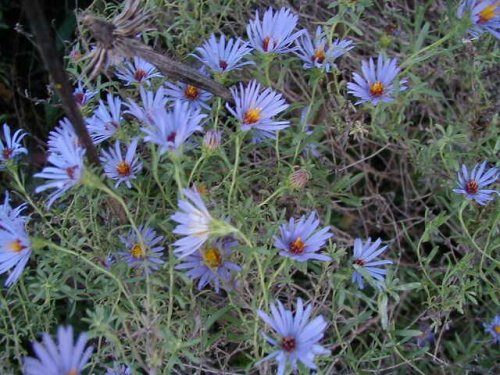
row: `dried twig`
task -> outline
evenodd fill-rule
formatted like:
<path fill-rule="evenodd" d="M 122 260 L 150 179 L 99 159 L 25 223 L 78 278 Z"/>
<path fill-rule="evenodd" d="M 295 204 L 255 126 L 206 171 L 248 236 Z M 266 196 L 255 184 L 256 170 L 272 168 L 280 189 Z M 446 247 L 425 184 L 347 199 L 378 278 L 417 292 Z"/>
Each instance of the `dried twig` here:
<path fill-rule="evenodd" d="M 28 16 L 33 32 L 37 39 L 40 54 L 51 77 L 56 91 L 61 99 L 62 105 L 81 143 L 85 147 L 87 158 L 91 165 L 100 166 L 98 154 L 86 127 L 82 116 L 80 110 L 75 102 L 71 86 L 61 60 L 59 58 L 56 53 L 54 41 L 50 34 L 50 30 L 43 11 L 39 4 L 39 0 L 23 0 L 23 6 Z M 116 200 L 110 199 L 109 201 L 110 207 L 115 215 L 119 218 L 120 222 L 124 223 L 128 221 L 122 208 Z"/>
<path fill-rule="evenodd" d="M 139 9 L 139 0 L 127 0 L 125 4 L 123 11 L 110 22 L 88 14 L 82 17 L 82 22 L 87 26 L 96 42 L 96 48 L 89 52 L 86 57 L 89 61 L 87 69 L 91 69 L 90 78 L 94 77 L 110 65 L 116 64 L 124 57 L 132 58 L 138 56 L 154 65 L 164 74 L 175 80 L 181 81 L 206 90 L 230 102 L 233 101 L 231 93 L 226 87 L 207 77 L 188 65 L 184 64 L 162 55 L 140 41 L 135 36 L 147 28 L 152 18 L 147 10 Z"/>
<path fill-rule="evenodd" d="M 62 61 L 58 58 L 48 24 L 43 11 L 38 0 L 23 0 L 23 6 L 25 11 L 29 18 L 32 29 L 37 41 L 40 54 L 53 82 L 54 87 L 61 99 L 63 108 L 72 124 L 79 139 L 85 148 L 87 157 L 90 163 L 96 166 L 100 165 L 97 151 L 94 145 L 85 125 L 84 120 L 73 96 L 72 87 L 69 82 L 67 75 L 63 67 Z"/>

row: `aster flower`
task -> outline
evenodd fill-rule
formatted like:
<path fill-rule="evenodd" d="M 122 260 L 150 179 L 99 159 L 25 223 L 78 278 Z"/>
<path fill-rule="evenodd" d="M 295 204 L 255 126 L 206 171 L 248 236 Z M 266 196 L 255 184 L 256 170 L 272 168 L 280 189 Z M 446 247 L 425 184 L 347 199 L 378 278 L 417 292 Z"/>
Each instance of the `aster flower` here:
<path fill-rule="evenodd" d="M 296 41 L 297 46 L 296 55 L 304 61 L 304 69 L 319 68 L 327 72 L 330 72 L 332 68 L 336 66 L 334 62 L 335 60 L 346 53 L 354 47 L 353 42 L 349 40 L 343 40 L 337 39 L 329 46 L 327 42 L 326 35 L 320 25 L 318 26 L 313 41 L 307 32 L 301 35 Z"/>
<path fill-rule="evenodd" d="M 70 326 L 67 327 L 59 326 L 57 334 L 57 345 L 47 332 L 43 334 L 41 343 L 37 342 L 33 342 L 33 349 L 37 358 L 29 357 L 24 358 L 24 375 L 77 375 L 81 374 L 93 351 L 92 347 L 85 348 L 87 340 L 87 333 L 81 333 L 74 344 L 73 328 Z"/>
<path fill-rule="evenodd" d="M 163 77 L 158 71 L 155 66 L 142 59 L 138 57 L 134 57 L 132 62 L 130 61 L 126 62 L 119 67 L 116 72 L 116 76 L 123 81 L 124 81 L 126 86 L 129 86 L 135 83 L 141 84 L 144 83 L 148 85 L 150 84 L 149 79 L 157 77 Z"/>
<path fill-rule="evenodd" d="M 317 231 L 320 221 L 316 217 L 316 212 L 312 212 L 307 218 L 304 214 L 300 219 L 296 221 L 291 217 L 289 222 L 280 226 L 280 235 L 274 237 L 274 246 L 281 251 L 278 253 L 282 256 L 289 257 L 297 261 L 302 262 L 312 259 L 327 261 L 332 260 L 329 256 L 317 253 L 325 244 L 327 239 L 333 235 L 330 231 L 330 226 Z"/>
<path fill-rule="evenodd" d="M 420 348 L 422 348 L 426 346 L 430 346 L 434 343 L 435 339 L 435 335 L 432 329 L 429 325 L 424 325 L 420 327 L 422 334 L 416 337 L 416 345 Z"/>
<path fill-rule="evenodd" d="M 0 170 L 5 167 L 5 163 L 9 160 L 13 160 L 17 156 L 21 154 L 26 154 L 28 153 L 27 149 L 22 146 L 21 141 L 27 133 L 20 129 L 19 129 L 11 136 L 11 131 L 9 126 L 5 122 L 3 125 L 3 137 L 4 141 L 0 140 Z"/>
<path fill-rule="evenodd" d="M 88 130 L 92 138 L 94 143 L 98 144 L 113 136 L 121 125 L 122 120 L 121 111 L 121 105 L 122 101 L 119 97 L 115 97 L 109 93 L 107 95 L 107 105 L 101 100 L 99 101 L 99 105 L 93 116 L 89 119 L 86 120 Z"/>
<path fill-rule="evenodd" d="M 84 88 L 84 87 L 81 81 L 78 81 L 77 86 L 73 91 L 73 96 L 76 103 L 81 107 L 86 105 L 97 93 L 97 91 L 92 91 Z"/>
<path fill-rule="evenodd" d="M 271 7 L 265 12 L 261 23 L 258 10 L 254 19 L 247 26 L 247 34 L 251 45 L 257 50 L 263 53 L 277 53 L 281 54 L 294 51 L 297 48 L 292 46 L 294 42 L 304 31 L 293 32 L 298 22 L 298 16 L 292 14 L 288 8 L 282 8 L 275 13 Z"/>
<path fill-rule="evenodd" d="M 112 368 L 107 368 L 105 375 L 133 375 L 132 373 L 132 369 L 124 364 L 117 364 L 119 365 L 114 365 L 114 367 Z"/>
<path fill-rule="evenodd" d="M 380 54 L 378 58 L 376 67 L 373 58 L 368 61 L 362 61 L 362 76 L 357 73 L 353 73 L 354 82 L 347 83 L 349 93 L 361 99 L 355 103 L 355 105 L 370 101 L 374 106 L 381 102 L 391 102 L 394 100 L 392 96 L 394 89 L 393 81 L 400 71 L 395 58 L 387 60 Z M 406 90 L 406 80 L 399 80 L 399 91 Z"/>
<path fill-rule="evenodd" d="M 470 200 L 474 200 L 481 205 L 485 205 L 494 198 L 493 194 L 498 194 L 499 192 L 493 189 L 484 189 L 489 185 L 495 183 L 499 175 L 498 168 L 494 167 L 486 169 L 487 161 L 484 162 L 475 166 L 470 173 L 465 165 L 462 165 L 462 169 L 458 173 L 458 183 L 459 187 L 453 190 L 454 192 L 465 195 L 466 199 Z"/>
<path fill-rule="evenodd" d="M 0 207 L 0 230 L 4 229 L 3 222 L 12 223 L 16 225 L 19 224 L 24 227 L 24 223 L 27 221 L 27 217 L 21 215 L 22 211 L 26 208 L 27 204 L 25 203 L 13 209 L 10 204 L 10 194 L 6 189 L 5 194 L 4 203 Z"/>
<path fill-rule="evenodd" d="M 11 271 L 5 282 L 4 286 L 9 287 L 17 281 L 24 270 L 32 252 L 30 240 L 25 228 L 25 224 L 26 218 L 19 215 L 24 208 L 25 204 L 13 209 L 9 206 L 8 194 L 6 194 L 5 202 L 0 208 L 0 274 L 6 273 L 10 270 Z"/>
<path fill-rule="evenodd" d="M 178 223 L 173 233 L 180 234 L 185 236 L 174 243 L 175 248 L 174 253 L 180 258 L 185 257 L 197 251 L 208 240 L 209 236 L 213 231 L 213 225 L 215 221 L 208 211 L 199 193 L 195 188 L 190 189 L 183 189 L 182 192 L 185 196 L 185 199 L 179 199 L 178 203 L 179 209 L 175 214 L 171 216 L 172 220 Z"/>
<path fill-rule="evenodd" d="M 500 344 L 500 315 L 496 315 L 493 320 L 489 323 L 483 323 L 484 329 L 485 327 L 485 332 L 489 333 L 492 335 L 494 344 Z"/>
<path fill-rule="evenodd" d="M 165 86 L 166 88 L 165 93 L 169 99 L 176 101 L 182 101 L 188 103 L 191 107 L 191 108 L 196 110 L 203 109 L 210 110 L 210 106 L 206 103 L 214 96 L 210 92 L 203 90 L 195 86 L 181 82 L 173 83 L 169 82 L 165 82 Z M 203 68 L 198 71 L 206 76 L 208 76 L 207 72 Z"/>
<path fill-rule="evenodd" d="M 314 360 L 316 355 L 328 355 L 330 352 L 317 343 L 323 338 L 327 323 L 321 314 L 312 320 L 310 320 L 313 305 L 309 305 L 304 308 L 302 299 L 297 299 L 297 306 L 295 314 L 285 308 L 281 302 L 277 300 L 277 306 L 271 303 L 270 307 L 272 315 L 271 316 L 258 309 L 258 316 L 273 329 L 279 338 L 274 339 L 264 334 L 264 337 L 267 341 L 278 349 L 259 361 L 258 363 L 274 358 L 278 363 L 277 375 L 284 375 L 286 368 L 288 362 L 291 365 L 293 370 L 297 370 L 297 362 L 301 362 L 310 369 L 317 369 Z"/>
<path fill-rule="evenodd" d="M 260 84 L 253 79 L 246 88 L 241 83 L 238 89 L 234 87 L 230 89 L 236 105 L 234 109 L 227 104 L 225 105 L 229 111 L 240 123 L 240 128 L 243 132 L 254 128 L 259 138 L 260 136 L 274 139 L 276 132 L 289 126 L 289 121 L 276 121 L 271 118 L 277 115 L 289 107 L 282 95 L 282 94 L 274 92 L 271 88 L 267 88 L 260 93 L 261 88 Z"/>
<path fill-rule="evenodd" d="M 216 292 L 218 293 L 220 289 L 220 282 L 229 283 L 231 279 L 231 271 L 239 272 L 242 269 L 234 263 L 228 261 L 231 255 L 231 248 L 237 245 L 238 242 L 230 238 L 220 239 L 211 244 L 199 249 L 200 250 L 184 258 L 184 262 L 174 268 L 181 270 L 188 270 L 186 275 L 192 279 L 199 279 L 198 285 L 198 289 L 201 290 L 209 283 L 213 285 Z"/>
<path fill-rule="evenodd" d="M 147 227 L 141 226 L 138 228 L 140 235 L 134 230 L 130 231 L 127 236 L 120 236 L 120 239 L 126 250 L 118 253 L 128 264 L 132 268 L 142 269 L 145 275 L 158 270 L 161 265 L 166 262 L 162 259 L 164 247 L 159 244 L 164 240 L 164 236 L 158 236 L 154 230 Z"/>
<path fill-rule="evenodd" d="M 375 258 L 382 254 L 386 250 L 388 246 L 380 246 L 383 240 L 378 239 L 373 243 L 370 237 L 364 244 L 360 238 L 356 238 L 354 242 L 354 249 L 353 264 L 363 268 L 368 275 L 372 277 L 379 288 L 382 288 L 387 271 L 377 266 L 394 263 L 390 260 L 375 260 Z M 363 275 L 359 272 L 355 270 L 352 276 L 352 281 L 357 283 L 360 289 L 364 289 Z"/>
<path fill-rule="evenodd" d="M 107 151 L 103 151 L 103 156 L 100 158 L 107 176 L 112 179 L 117 181 L 114 187 L 118 187 L 123 181 L 130 190 L 132 186 L 130 181 L 136 178 L 136 174 L 140 172 L 142 168 L 142 165 L 136 155 L 136 150 L 138 142 L 138 138 L 134 138 L 128 148 L 125 157 L 123 157 L 119 141 L 116 141 L 114 149 L 110 147 Z"/>
<path fill-rule="evenodd" d="M 154 122 L 153 115 L 156 110 L 164 109 L 168 100 L 165 95 L 165 91 L 163 87 L 159 87 L 156 92 L 151 91 L 147 91 L 141 86 L 139 87 L 142 104 L 142 107 L 137 104 L 132 99 L 128 99 L 129 103 L 125 105 L 128 106 L 128 110 L 124 113 L 129 113 L 143 123 L 143 124 L 150 125 Z"/>
<path fill-rule="evenodd" d="M 81 144 L 76 133 L 72 124 L 69 119 L 63 118 L 59 123 L 57 127 L 49 133 L 48 137 L 49 153 L 58 153 L 61 148 L 59 145 L 60 142 L 64 142 L 69 141 L 76 147 L 81 147 Z"/>
<path fill-rule="evenodd" d="M 153 125 L 141 128 L 146 135 L 144 142 L 151 142 L 160 146 L 160 154 L 170 151 L 179 152 L 181 148 L 192 134 L 197 131 L 202 131 L 201 122 L 207 116 L 200 113 L 199 109 L 190 108 L 189 104 L 185 102 L 176 101 L 172 110 L 167 111 L 165 108 L 157 109 L 153 115 Z"/>
<path fill-rule="evenodd" d="M 83 158 L 86 150 L 76 145 L 75 141 L 70 132 L 63 132 L 57 140 L 55 138 L 48 160 L 51 166 L 45 167 L 41 172 L 34 175 L 35 177 L 48 179 L 48 182 L 36 188 L 35 192 L 39 193 L 49 189 L 55 189 L 49 196 L 47 207 L 51 206 L 55 200 L 62 196 L 67 191 L 74 186 L 79 183 L 83 175 L 84 167 L 84 162 Z"/>
<path fill-rule="evenodd" d="M 198 54 L 191 54 L 196 58 L 215 72 L 224 73 L 228 71 L 239 69 L 245 65 L 254 64 L 254 61 L 242 61 L 243 58 L 252 52 L 252 48 L 247 43 L 235 38 L 229 38 L 226 45 L 226 36 L 222 34 L 218 41 L 213 33 L 208 40 L 200 47 L 196 48 Z"/>
<path fill-rule="evenodd" d="M 497 0 L 462 0 L 457 11 L 457 16 L 462 19 L 467 12 L 468 14 L 472 25 L 468 31 L 471 36 L 475 38 L 479 38 L 481 34 L 486 32 L 492 34 L 495 38 L 500 39 L 500 2 Z"/>

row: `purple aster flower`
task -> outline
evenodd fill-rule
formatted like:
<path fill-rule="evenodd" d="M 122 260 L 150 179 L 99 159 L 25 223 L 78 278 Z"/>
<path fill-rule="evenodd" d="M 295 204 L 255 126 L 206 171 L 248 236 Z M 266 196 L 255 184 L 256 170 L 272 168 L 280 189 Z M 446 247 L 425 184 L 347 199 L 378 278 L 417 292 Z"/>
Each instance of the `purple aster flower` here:
<path fill-rule="evenodd" d="M 336 66 L 334 62 L 335 60 L 346 53 L 354 47 L 353 42 L 349 40 L 343 40 L 337 39 L 329 46 L 327 42 L 326 35 L 320 25 L 318 26 L 313 41 L 307 31 L 296 40 L 297 48 L 295 54 L 305 62 L 303 66 L 305 69 L 318 68 L 325 70 L 326 72 L 330 72 L 332 68 Z"/>
<path fill-rule="evenodd" d="M 73 96 L 76 103 L 81 107 L 86 105 L 97 93 L 97 91 L 92 91 L 84 88 L 84 87 L 81 81 L 78 81 L 77 86 L 74 90 L 73 92 Z"/>
<path fill-rule="evenodd" d="M 136 156 L 136 150 L 138 142 L 138 138 L 134 138 L 128 148 L 125 157 L 123 157 L 119 141 L 116 141 L 114 149 L 109 147 L 108 151 L 103 151 L 103 156 L 100 158 L 107 176 L 112 179 L 117 181 L 114 187 L 118 187 L 123 181 L 130 190 L 132 186 L 130 181 L 136 178 L 136 174 L 140 172 L 142 168 L 142 164 Z"/>
<path fill-rule="evenodd" d="M 26 217 L 20 215 L 26 204 L 24 204 L 14 209 L 10 207 L 8 194 L 7 192 L 4 203 L 0 208 L 0 274 L 7 273 L 10 269 L 11 271 L 5 282 L 4 286 L 9 287 L 17 281 L 21 275 L 32 253 L 30 240 L 25 228 Z"/>
<path fill-rule="evenodd" d="M 19 225 L 23 227 L 26 221 L 27 221 L 27 217 L 21 215 L 22 211 L 26 208 L 27 204 L 25 203 L 13 209 L 10 204 L 10 194 L 6 189 L 5 194 L 4 203 L 0 207 L 0 230 L 4 228 L 2 222 L 12 223 L 15 225 Z"/>
<path fill-rule="evenodd" d="M 380 246 L 382 242 L 380 238 L 373 242 L 370 237 L 364 244 L 360 238 L 356 238 L 354 242 L 354 249 L 353 264 L 364 269 L 368 275 L 372 277 L 379 288 L 382 288 L 387 271 L 377 266 L 394 263 L 390 260 L 375 260 L 375 258 L 382 254 L 386 250 L 388 246 Z M 352 276 L 352 281 L 357 283 L 360 289 L 364 289 L 363 275 L 359 272 L 355 270 Z"/>
<path fill-rule="evenodd" d="M 213 285 L 216 292 L 218 293 L 220 289 L 220 282 L 229 283 L 231 280 L 231 271 L 239 272 L 242 269 L 234 263 L 228 261 L 231 255 L 231 248 L 239 244 L 238 242 L 230 238 L 220 239 L 211 244 L 205 246 L 198 251 L 184 258 L 184 262 L 174 268 L 181 270 L 190 270 L 185 274 L 192 279 L 199 279 L 198 285 L 198 289 L 201 290 L 209 283 Z"/>
<path fill-rule="evenodd" d="M 164 88 L 160 86 L 156 92 L 151 91 L 147 91 L 141 86 L 139 87 L 142 104 L 142 107 L 137 104 L 132 99 L 128 99 L 129 103 L 125 105 L 128 106 L 128 110 L 124 113 L 128 113 L 135 117 L 144 124 L 149 125 L 153 124 L 154 120 L 153 116 L 154 112 L 161 109 L 165 109 L 166 104 L 168 100 L 165 95 L 165 91 Z"/>
<path fill-rule="evenodd" d="M 107 95 L 107 100 L 108 106 L 101 100 L 99 101 L 99 105 L 93 116 L 89 119 L 86 120 L 88 129 L 94 143 L 98 144 L 113 136 L 120 127 L 122 122 L 121 109 L 121 105 L 122 101 L 119 97 L 115 97 L 109 93 Z"/>
<path fill-rule="evenodd" d="M 282 94 L 274 92 L 271 88 L 267 88 L 260 93 L 261 85 L 254 80 L 245 88 L 241 83 L 238 91 L 236 87 L 231 88 L 231 92 L 237 107 L 233 109 L 227 103 L 226 106 L 229 111 L 240 123 L 240 129 L 243 131 L 254 129 L 259 137 L 265 137 L 274 139 L 276 131 L 289 127 L 289 121 L 276 121 L 271 118 L 288 108 L 288 105 L 282 95 Z"/>
<path fill-rule="evenodd" d="M 117 364 L 119 365 L 114 365 L 113 368 L 107 368 L 105 375 L 133 375 L 132 373 L 132 369 L 124 364 Z"/>
<path fill-rule="evenodd" d="M 138 57 L 134 57 L 132 62 L 130 61 L 126 62 L 118 68 L 116 72 L 116 76 L 123 81 L 124 81 L 126 86 L 129 86 L 135 83 L 141 84 L 144 83 L 148 86 L 150 84 L 149 79 L 157 77 L 163 77 L 158 71 L 155 66 L 142 59 Z"/>
<path fill-rule="evenodd" d="M 19 129 L 11 136 L 11 131 L 9 126 L 5 122 L 3 125 L 3 135 L 4 143 L 0 138 L 0 170 L 5 167 L 5 163 L 9 160 L 13 160 L 17 156 L 21 154 L 27 154 L 28 152 L 26 148 L 22 146 L 21 141 L 27 133 L 20 129 Z"/>
<path fill-rule="evenodd" d="M 48 137 L 49 153 L 58 153 L 61 148 L 59 145 L 60 141 L 65 142 L 68 140 L 76 147 L 82 147 L 82 146 L 72 124 L 69 119 L 63 118 L 59 123 L 57 127 L 49 133 Z"/>
<path fill-rule="evenodd" d="M 498 194 L 499 192 L 493 189 L 484 189 L 489 185 L 497 181 L 499 174 L 498 168 L 494 167 L 486 169 L 487 161 L 484 162 L 475 166 L 470 173 L 465 165 L 462 165 L 462 169 L 458 173 L 458 180 L 459 188 L 453 190 L 454 192 L 465 195 L 466 199 L 470 200 L 474 200 L 481 205 L 485 205 L 494 198 L 493 194 Z"/>
<path fill-rule="evenodd" d="M 500 344 L 500 315 L 496 315 L 494 319 L 489 323 L 482 323 L 485 328 L 485 332 L 489 333 L 492 335 L 494 344 Z"/>
<path fill-rule="evenodd" d="M 278 349 L 259 361 L 258 364 L 269 359 L 275 358 L 278 363 L 277 375 L 284 375 L 287 363 L 291 365 L 293 370 L 297 371 L 297 362 L 301 362 L 310 369 L 317 369 L 314 360 L 316 355 L 326 355 L 331 353 L 317 342 L 323 338 L 327 323 L 321 314 L 312 320 L 310 320 L 313 305 L 309 305 L 304 308 L 302 299 L 297 299 L 297 306 L 295 314 L 285 308 L 281 302 L 277 300 L 277 306 L 271 303 L 270 307 L 272 315 L 271 316 L 258 309 L 258 316 L 273 329 L 279 338 L 274 339 L 266 335 L 263 336 L 267 341 Z"/>
<path fill-rule="evenodd" d="M 492 34 L 495 38 L 500 39 L 500 2 L 497 0 L 462 0 L 457 11 L 457 16 L 462 19 L 466 13 L 468 13 L 472 24 L 471 28 L 468 30 L 470 35 L 475 38 L 479 38 L 481 34 L 486 32 Z"/>
<path fill-rule="evenodd" d="M 430 346 L 434 343 L 435 339 L 435 335 L 432 329 L 429 325 L 422 325 L 421 328 L 422 334 L 416 337 L 416 343 L 419 348 L 422 348 L 426 346 Z"/>
<path fill-rule="evenodd" d="M 245 65 L 254 64 L 254 61 L 242 61 L 243 58 L 252 52 L 252 48 L 247 43 L 235 38 L 229 38 L 226 45 L 226 37 L 223 33 L 218 41 L 213 33 L 208 40 L 207 39 L 201 47 L 195 48 L 199 55 L 193 53 L 192 55 L 215 72 L 224 73 L 232 70 L 236 70 Z"/>
<path fill-rule="evenodd" d="M 92 347 L 85 348 L 87 340 L 87 333 L 81 333 L 75 344 L 72 326 L 67 327 L 59 326 L 57 334 L 57 345 L 47 332 L 43 334 L 41 343 L 37 342 L 33 342 L 33 349 L 37 358 L 27 357 L 24 360 L 24 375 L 80 375 L 91 356 L 93 349 Z"/>
<path fill-rule="evenodd" d="M 196 110 L 203 109 L 210 110 L 210 106 L 206 103 L 214 96 L 210 92 L 203 90 L 195 86 L 181 82 L 173 83 L 169 82 L 165 82 L 165 86 L 166 88 L 165 93 L 169 99 L 176 101 L 188 102 L 191 108 Z M 208 76 L 207 72 L 203 69 L 199 69 L 199 72 L 206 76 Z"/>
<path fill-rule="evenodd" d="M 325 244 L 328 238 L 333 237 L 328 226 L 317 231 L 320 221 L 316 217 L 316 212 L 312 212 L 307 218 L 304 214 L 300 219 L 296 221 L 291 217 L 289 222 L 280 226 L 280 235 L 274 237 L 274 246 L 280 250 L 279 255 L 289 257 L 297 261 L 302 262 L 312 259 L 327 261 L 332 260 L 329 256 L 317 253 Z"/>
<path fill-rule="evenodd" d="M 164 238 L 163 236 L 158 236 L 154 230 L 148 227 L 140 226 L 138 229 L 140 233 L 140 237 L 135 230 L 131 230 L 126 237 L 120 235 L 120 239 L 126 250 L 118 253 L 128 264 L 132 268 L 142 269 L 145 274 L 149 274 L 159 269 L 160 266 L 166 262 L 160 258 L 163 254 L 164 247 L 160 245 Z"/>
<path fill-rule="evenodd" d="M 41 172 L 34 175 L 35 177 L 48 179 L 48 182 L 36 188 L 35 192 L 38 193 L 50 189 L 55 189 L 49 196 L 47 207 L 51 206 L 55 200 L 62 196 L 67 191 L 72 187 L 79 183 L 83 175 L 84 167 L 84 162 L 83 158 L 86 150 L 76 145 L 75 144 L 75 139 L 71 137 L 71 132 L 62 132 L 58 138 L 54 140 L 48 160 L 51 166 L 45 167 Z"/>
<path fill-rule="evenodd" d="M 153 115 L 153 122 L 152 126 L 147 126 L 140 129 L 147 135 L 144 139 L 145 142 L 151 142 L 160 146 L 160 155 L 168 151 L 180 152 L 181 147 L 185 144 L 188 139 L 194 132 L 203 130 L 201 124 L 206 115 L 200 113 L 200 109 L 192 109 L 187 102 L 176 101 L 173 108 L 168 111 L 164 108 L 158 109 Z"/>
<path fill-rule="evenodd" d="M 208 239 L 212 231 L 214 220 L 208 211 L 201 197 L 195 187 L 191 189 L 183 189 L 182 192 L 185 196 L 185 199 L 179 199 L 178 203 L 179 209 L 175 214 L 171 216 L 172 220 L 178 223 L 173 233 L 180 234 L 185 236 L 174 243 L 175 248 L 174 253 L 180 258 L 185 257 L 197 251 Z"/>
<path fill-rule="evenodd" d="M 392 96 L 394 89 L 393 81 L 400 71 L 395 58 L 387 60 L 380 54 L 376 66 L 372 58 L 368 61 L 362 61 L 362 76 L 357 73 L 353 73 L 354 82 L 347 83 L 348 92 L 361 99 L 354 104 L 359 104 L 370 101 L 374 106 L 381 102 L 391 102 L 394 100 Z M 399 80 L 399 91 L 405 90 L 407 81 L 405 80 Z"/>
<path fill-rule="evenodd" d="M 277 53 L 281 54 L 294 51 L 297 48 L 292 46 L 294 42 L 303 32 L 303 30 L 293 33 L 298 21 L 298 16 L 292 14 L 288 8 L 282 8 L 275 13 L 271 7 L 265 12 L 261 23 L 258 10 L 254 19 L 247 26 L 247 34 L 251 45 L 257 50 L 263 53 Z"/>

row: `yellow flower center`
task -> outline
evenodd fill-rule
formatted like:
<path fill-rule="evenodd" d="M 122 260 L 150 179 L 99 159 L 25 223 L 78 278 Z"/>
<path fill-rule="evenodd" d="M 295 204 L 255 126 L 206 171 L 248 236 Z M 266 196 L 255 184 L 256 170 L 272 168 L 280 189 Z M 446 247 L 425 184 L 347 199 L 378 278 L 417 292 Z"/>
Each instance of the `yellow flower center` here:
<path fill-rule="evenodd" d="M 371 95 L 376 97 L 381 96 L 384 92 L 384 85 L 379 81 L 377 81 L 370 86 L 370 91 Z"/>
<path fill-rule="evenodd" d="M 130 176 L 131 172 L 131 168 L 130 164 L 125 161 L 120 161 L 116 167 L 117 173 L 121 176 Z"/>
<path fill-rule="evenodd" d="M 199 94 L 199 89 L 196 87 L 191 85 L 187 85 L 187 86 L 184 93 L 185 93 L 185 96 L 190 100 L 194 100 L 198 98 Z"/>
<path fill-rule="evenodd" d="M 19 239 L 17 239 L 9 244 L 9 249 L 14 252 L 18 252 L 22 251 L 25 247 Z"/>
<path fill-rule="evenodd" d="M 201 183 L 196 186 L 196 189 L 201 195 L 206 196 L 208 194 L 208 190 L 205 184 Z"/>
<path fill-rule="evenodd" d="M 479 18 L 478 22 L 481 23 L 485 23 L 489 21 L 495 17 L 496 13 L 496 8 L 499 6 L 500 2 L 497 2 L 497 3 L 490 5 L 486 7 L 480 12 L 479 13 Z"/>
<path fill-rule="evenodd" d="M 495 327 L 494 325 L 494 331 L 498 334 L 500 334 L 500 325 L 496 325 Z"/>
<path fill-rule="evenodd" d="M 257 122 L 261 119 L 261 109 L 259 108 L 251 108 L 245 113 L 243 121 L 246 124 L 253 124 Z"/>
<path fill-rule="evenodd" d="M 326 57 L 325 52 L 323 47 L 320 47 L 315 50 L 312 60 L 317 62 L 322 64 L 325 58 Z"/>
<path fill-rule="evenodd" d="M 66 375 L 78 375 L 78 372 L 76 368 L 73 368 L 67 372 Z"/>
<path fill-rule="evenodd" d="M 132 248 L 130 252 L 133 257 L 137 259 L 141 259 L 145 257 L 146 253 L 146 251 L 145 247 L 144 247 L 139 244 L 135 244 Z"/>
<path fill-rule="evenodd" d="M 298 237 L 298 238 L 291 242 L 289 246 L 289 250 L 292 254 L 299 255 L 303 253 L 305 248 L 305 244 L 301 238 L 302 237 Z"/>
<path fill-rule="evenodd" d="M 217 248 L 213 247 L 211 247 L 206 249 L 203 253 L 203 261 L 209 268 L 213 268 L 218 269 L 216 268 L 220 267 L 223 262 L 222 256 L 220 252 Z"/>

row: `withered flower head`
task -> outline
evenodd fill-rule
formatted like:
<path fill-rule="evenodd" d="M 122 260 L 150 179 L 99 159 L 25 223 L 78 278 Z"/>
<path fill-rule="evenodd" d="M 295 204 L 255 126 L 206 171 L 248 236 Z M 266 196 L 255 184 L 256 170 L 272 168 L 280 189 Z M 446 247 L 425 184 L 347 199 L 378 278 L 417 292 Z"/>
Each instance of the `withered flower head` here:
<path fill-rule="evenodd" d="M 134 53 L 131 48 L 134 44 L 134 39 L 136 35 L 147 30 L 152 19 L 150 9 L 139 8 L 141 0 L 125 0 L 123 11 L 109 21 L 97 17 L 87 13 L 79 17 L 81 22 L 90 32 L 91 36 L 95 41 L 94 47 L 82 59 L 89 59 L 85 73 L 91 70 L 90 79 L 95 78 L 100 72 L 105 70 L 108 66 L 120 63 L 124 57 L 133 57 Z M 91 45 L 87 41 L 86 45 Z"/>
<path fill-rule="evenodd" d="M 305 187 L 309 181 L 311 177 L 310 173 L 306 170 L 304 169 L 300 169 L 298 170 L 293 172 L 289 177 L 289 182 L 290 186 L 294 189 L 301 189 Z"/>

